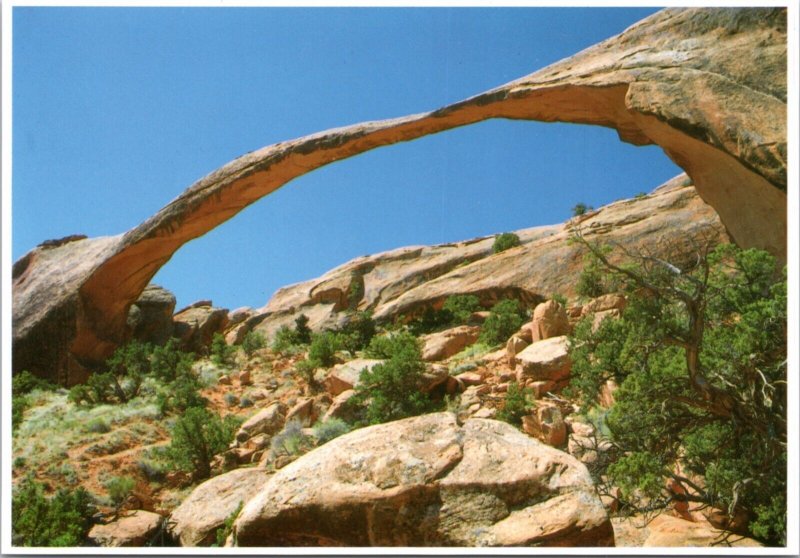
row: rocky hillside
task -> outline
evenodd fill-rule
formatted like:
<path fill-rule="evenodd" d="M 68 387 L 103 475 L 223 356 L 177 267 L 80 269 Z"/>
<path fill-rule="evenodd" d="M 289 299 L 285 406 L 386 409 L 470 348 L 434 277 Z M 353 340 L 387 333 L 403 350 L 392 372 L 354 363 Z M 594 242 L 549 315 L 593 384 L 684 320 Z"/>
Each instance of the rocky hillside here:
<path fill-rule="evenodd" d="M 92 367 L 101 363 L 129 338 L 128 311 L 155 274 L 183 244 L 208 232 L 249 205 L 306 172 L 365 151 L 492 118 L 507 118 L 581 123 L 614 127 L 622 140 L 638 145 L 657 144 L 691 177 L 701 197 L 714 207 L 731 236 L 740 246 L 764 248 L 785 262 L 786 232 L 786 11 L 782 9 L 664 9 L 610 39 L 524 77 L 450 106 L 406 117 L 354 125 L 275 144 L 249 153 L 203 178 L 139 226 L 116 236 L 89 239 L 76 235 L 41 244 L 13 265 L 13 373 L 25 370 L 68 386 L 85 380 Z"/>

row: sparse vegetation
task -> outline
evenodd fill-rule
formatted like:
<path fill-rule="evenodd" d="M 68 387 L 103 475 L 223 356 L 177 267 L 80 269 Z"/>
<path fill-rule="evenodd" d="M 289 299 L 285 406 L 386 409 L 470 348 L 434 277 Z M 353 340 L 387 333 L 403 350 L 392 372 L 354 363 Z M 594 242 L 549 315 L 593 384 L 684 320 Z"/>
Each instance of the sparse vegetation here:
<path fill-rule="evenodd" d="M 341 346 L 341 342 L 337 333 L 328 331 L 316 334 L 313 334 L 308 353 L 308 360 L 315 363 L 322 367 L 329 367 L 336 363 L 336 352 Z"/>
<path fill-rule="evenodd" d="M 592 207 L 585 204 L 586 203 L 578 202 L 572 209 L 572 213 L 575 217 L 583 215 L 590 211 L 594 210 Z"/>
<path fill-rule="evenodd" d="M 119 476 L 117 477 L 113 477 L 106 482 L 105 485 L 108 495 L 115 509 L 118 511 L 132 494 L 136 483 L 134 478 L 127 476 Z"/>
<path fill-rule="evenodd" d="M 255 352 L 266 347 L 266 341 L 264 336 L 261 332 L 255 331 L 249 331 L 244 337 L 241 344 L 242 349 L 247 357 L 250 358 L 255 354 Z"/>
<path fill-rule="evenodd" d="M 219 547 L 223 547 L 227 539 L 233 532 L 233 525 L 243 507 L 244 503 L 240 502 L 236 509 L 226 518 L 222 526 L 219 527 L 215 532 L 215 546 Z"/>
<path fill-rule="evenodd" d="M 314 434 L 317 440 L 318 445 L 324 444 L 342 435 L 347 433 L 352 429 L 351 425 L 340 419 L 336 418 L 329 418 L 327 421 L 316 423 L 313 428 Z"/>
<path fill-rule="evenodd" d="M 227 367 L 233 364 L 234 356 L 236 352 L 236 348 L 228 344 L 221 333 L 215 333 L 213 336 L 210 348 L 210 357 L 213 363 L 222 367 Z"/>
<path fill-rule="evenodd" d="M 472 314 L 477 311 L 481 310 L 480 301 L 478 297 L 474 295 L 451 295 L 445 301 L 442 308 L 443 311 L 449 314 L 448 319 L 451 325 L 458 325 L 467 324 Z"/>
<path fill-rule="evenodd" d="M 499 253 L 514 247 L 519 246 L 521 242 L 519 236 L 514 233 L 509 232 L 505 232 L 496 237 L 492 247 L 493 253 Z"/>
<path fill-rule="evenodd" d="M 299 421 L 293 420 L 285 424 L 283 429 L 273 437 L 270 443 L 270 449 L 272 457 L 287 456 L 296 456 L 306 452 L 313 446 L 312 441 L 302 433 L 302 426 Z"/>

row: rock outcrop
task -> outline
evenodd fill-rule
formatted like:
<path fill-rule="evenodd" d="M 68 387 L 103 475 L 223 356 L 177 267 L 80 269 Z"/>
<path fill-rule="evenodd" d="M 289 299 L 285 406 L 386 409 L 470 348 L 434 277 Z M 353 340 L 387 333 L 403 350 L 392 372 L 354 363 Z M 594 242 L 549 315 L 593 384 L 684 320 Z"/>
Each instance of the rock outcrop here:
<path fill-rule="evenodd" d="M 396 119 L 358 124 L 272 145 L 246 154 L 203 178 L 145 222 L 122 235 L 92 239 L 76 237 L 39 246 L 15 263 L 13 271 L 13 371 L 25 370 L 69 385 L 86 376 L 86 367 L 102 361 L 131 334 L 127 323 L 128 311 L 159 268 L 187 241 L 201 236 L 257 200 L 299 176 L 327 164 L 373 149 L 493 118 L 503 118 L 582 123 L 616 128 L 622 140 L 638 145 L 657 144 L 692 178 L 701 197 L 714 207 L 735 241 L 745 247 L 763 247 L 785 261 L 786 237 L 786 62 L 786 10 L 777 8 L 664 9 L 610 39 L 520 79 L 441 109 Z M 316 290 L 319 301 L 337 309 L 350 302 L 341 298 L 341 287 Z M 347 277 L 348 284 L 362 280 L 356 275 Z"/>
<path fill-rule="evenodd" d="M 571 456 L 539 443 L 505 423 L 489 420 L 469 419 L 460 427 L 451 413 L 437 413 L 366 428 L 344 435 L 301 457 L 275 474 L 243 508 L 234 525 L 235 540 L 239 546 L 325 545 L 380 546 L 613 546 L 613 528 L 593 487 L 587 469 Z"/>
<path fill-rule="evenodd" d="M 92 527 L 87 536 L 88 540 L 95 545 L 106 547 L 138 547 L 146 545 L 159 531 L 164 521 L 161 515 L 143 510 L 135 510 L 124 514 L 116 520 L 106 524 L 97 524 Z"/>

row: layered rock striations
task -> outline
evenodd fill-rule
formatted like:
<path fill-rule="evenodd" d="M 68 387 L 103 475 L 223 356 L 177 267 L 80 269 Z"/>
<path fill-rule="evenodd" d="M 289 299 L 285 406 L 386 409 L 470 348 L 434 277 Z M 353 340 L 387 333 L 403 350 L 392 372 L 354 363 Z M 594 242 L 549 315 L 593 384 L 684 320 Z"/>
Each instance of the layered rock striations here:
<path fill-rule="evenodd" d="M 69 384 L 82 379 L 86 366 L 103 360 L 130 335 L 127 312 L 157 271 L 184 243 L 205 233 L 298 176 L 332 162 L 376 148 L 492 118 L 503 118 L 595 124 L 617 129 L 622 140 L 638 145 L 657 144 L 692 178 L 701 197 L 715 208 L 734 240 L 742 246 L 765 248 L 784 260 L 786 219 L 786 12 L 781 9 L 666 9 L 640 22 L 623 33 L 521 79 L 435 111 L 389 120 L 358 124 L 272 145 L 242 156 L 197 182 L 147 221 L 124 234 L 107 238 L 79 239 L 39 246 L 15 264 L 13 276 L 13 371 L 27 370 Z"/>

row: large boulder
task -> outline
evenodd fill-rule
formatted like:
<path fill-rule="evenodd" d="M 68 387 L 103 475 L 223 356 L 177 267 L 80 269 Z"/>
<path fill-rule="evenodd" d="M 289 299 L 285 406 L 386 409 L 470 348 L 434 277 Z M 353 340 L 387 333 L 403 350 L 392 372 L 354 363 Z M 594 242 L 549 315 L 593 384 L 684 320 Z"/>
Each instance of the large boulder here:
<path fill-rule="evenodd" d="M 179 338 L 183 349 L 201 354 L 206 352 L 212 341 L 214 334 L 222 333 L 228 322 L 228 309 L 213 307 L 210 301 L 201 301 L 176 313 L 173 318 L 175 336 Z"/>
<path fill-rule="evenodd" d="M 324 385 L 326 389 L 332 396 L 336 396 L 348 390 L 351 390 L 358 385 L 361 374 L 366 370 L 371 370 L 374 366 L 383 362 L 383 360 L 358 358 L 342 364 L 335 365 L 324 380 Z"/>
<path fill-rule="evenodd" d="M 173 334 L 173 323 L 172 318 L 176 303 L 176 298 L 171 292 L 157 285 L 150 285 L 146 287 L 134 304 L 130 308 L 127 322 L 132 331 L 132 337 L 141 341 L 158 345 L 164 345 Z"/>
<path fill-rule="evenodd" d="M 150 542 L 152 538 L 158 534 L 163 522 L 163 517 L 158 514 L 142 510 L 137 510 L 123 514 L 120 518 L 106 524 L 98 524 L 93 526 L 88 534 L 89 541 L 95 545 L 107 547 L 124 547 L 143 546 Z"/>
<path fill-rule="evenodd" d="M 245 421 L 241 426 L 235 437 L 238 442 L 243 442 L 259 434 L 263 434 L 270 436 L 281 430 L 285 423 L 287 410 L 286 405 L 279 401 L 274 401 Z"/>
<path fill-rule="evenodd" d="M 216 530 L 221 527 L 227 518 L 259 491 L 270 476 L 263 468 L 241 468 L 212 478 L 198 485 L 180 505 L 171 514 L 169 520 L 169 531 L 184 547 L 206 545 L 215 542 Z"/>
<path fill-rule="evenodd" d="M 491 420 L 469 419 L 460 427 L 452 413 L 436 413 L 361 429 L 338 438 L 296 460 L 273 476 L 256 496 L 247 503 L 234 524 L 235 539 L 240 546 L 326 545 L 376 546 L 613 546 L 613 530 L 585 467 L 570 456 L 526 436 L 508 424 Z"/>
<path fill-rule="evenodd" d="M 570 325 L 566 309 L 560 303 L 555 300 L 549 300 L 536 306 L 533 313 L 532 320 L 529 326 L 531 332 L 532 342 L 534 342 L 554 337 L 566 335 L 570 333 Z"/>
<path fill-rule="evenodd" d="M 567 336 L 558 336 L 533 343 L 516 355 L 516 366 L 517 382 L 522 383 L 529 381 L 556 381 L 565 379 L 569 376 L 572 364 L 569 355 L 569 345 Z"/>
<path fill-rule="evenodd" d="M 480 333 L 480 327 L 474 326 L 463 325 L 442 331 L 426 335 L 421 338 L 423 344 L 422 353 L 422 359 L 429 362 L 443 360 L 456 354 L 468 346 L 476 342 Z"/>

